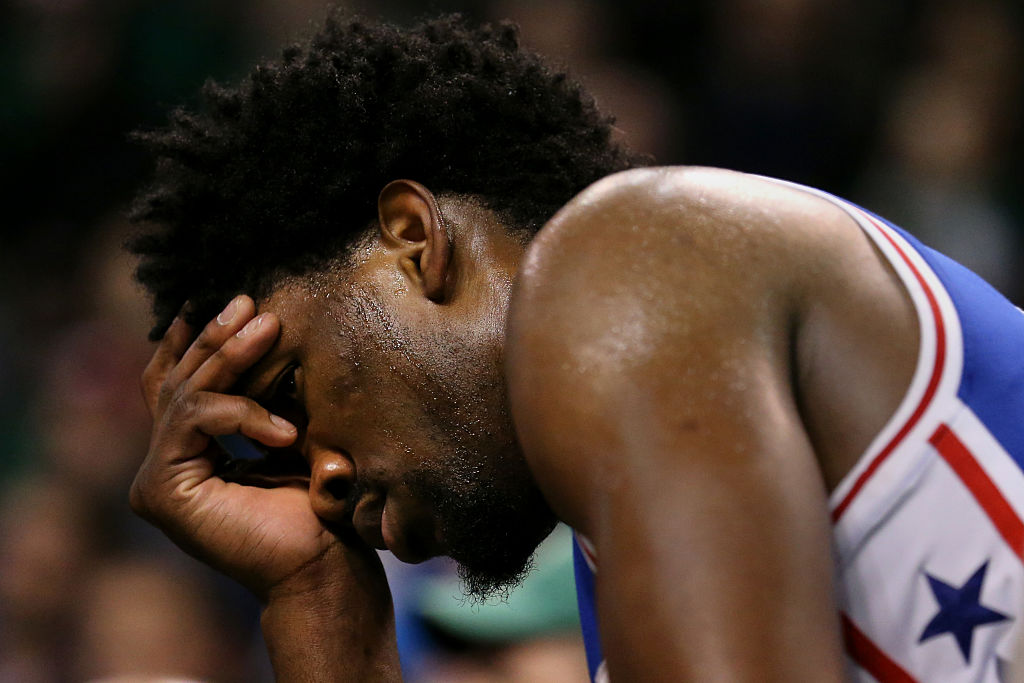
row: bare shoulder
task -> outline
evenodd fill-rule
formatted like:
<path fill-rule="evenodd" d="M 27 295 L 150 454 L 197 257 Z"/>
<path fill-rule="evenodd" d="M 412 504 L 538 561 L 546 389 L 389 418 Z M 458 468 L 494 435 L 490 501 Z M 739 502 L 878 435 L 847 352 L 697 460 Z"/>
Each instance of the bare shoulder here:
<path fill-rule="evenodd" d="M 842 258 L 844 241 L 861 239 L 849 216 L 830 202 L 767 179 L 722 169 L 670 167 L 637 169 L 612 175 L 587 188 L 553 217 L 531 243 L 518 272 L 507 332 L 513 348 L 549 341 L 552 334 L 582 342 L 584 338 L 607 338 L 614 329 L 644 330 L 648 334 L 673 336 L 700 318 L 707 324 L 715 314 L 733 319 L 747 315 L 763 319 L 781 314 L 831 266 L 828 260 Z M 630 343 L 623 347 L 633 362 L 644 354 L 660 352 L 657 346 Z"/>
<path fill-rule="evenodd" d="M 611 673 L 629 679 L 650 678 L 650 671 L 700 671 L 704 677 L 737 678 L 748 661 L 751 681 L 793 640 L 813 644 L 814 662 L 804 659 L 776 672 L 778 680 L 830 680 L 840 658 L 837 633 L 823 627 L 833 616 L 826 498 L 814 448 L 808 438 L 793 386 L 795 341 L 809 300 L 816 297 L 831 261 L 846 263 L 859 229 L 841 209 L 806 192 L 742 174 L 700 169 L 649 169 L 616 175 L 597 183 L 568 204 L 538 236 L 521 267 L 508 318 L 506 364 L 511 409 L 522 449 L 536 480 L 556 514 L 592 540 L 600 561 L 596 598 Z M 774 619 L 784 611 L 788 621 L 782 629 Z M 645 604 L 644 619 L 636 619 L 636 604 Z M 756 615 L 772 615 L 773 624 L 761 623 Z M 781 586 L 779 591 L 755 590 L 764 585 Z"/>
<path fill-rule="evenodd" d="M 850 236 L 851 220 L 841 209 L 820 198 L 764 178 L 721 169 L 691 167 L 641 168 L 612 175 L 590 186 L 558 212 L 531 243 L 519 273 L 516 296 L 538 303 L 553 303 L 561 296 L 578 306 L 577 288 L 589 289 L 595 285 L 593 278 L 618 274 L 625 277 L 604 284 L 631 295 L 631 288 L 659 283 L 664 286 L 695 285 L 704 279 L 730 278 L 741 273 L 744 280 L 754 282 L 762 275 L 774 291 L 786 285 L 797 261 L 826 257 L 837 236 Z M 544 306 L 517 307 L 520 317 L 543 312 Z"/>
<path fill-rule="evenodd" d="M 740 424 L 759 401 L 782 401 L 793 421 L 798 420 L 791 382 L 800 325 L 817 301 L 831 298 L 833 310 L 845 316 L 854 292 L 844 290 L 865 281 L 862 270 L 874 268 L 884 278 L 875 254 L 851 218 L 832 202 L 768 179 L 724 170 L 699 168 L 655 168 L 628 171 L 600 180 L 566 205 L 534 239 L 520 268 L 507 322 L 506 369 L 513 413 L 524 449 L 538 480 L 563 518 L 585 527 L 589 513 L 584 492 L 607 485 L 586 477 L 606 477 L 617 457 L 633 448 L 639 436 L 674 439 L 690 424 L 705 424 L 727 411 L 736 423 L 728 429 L 763 430 L 764 424 Z M 588 452 L 584 460 L 571 454 L 581 450 Z M 848 320 L 859 322 L 855 310 Z"/>

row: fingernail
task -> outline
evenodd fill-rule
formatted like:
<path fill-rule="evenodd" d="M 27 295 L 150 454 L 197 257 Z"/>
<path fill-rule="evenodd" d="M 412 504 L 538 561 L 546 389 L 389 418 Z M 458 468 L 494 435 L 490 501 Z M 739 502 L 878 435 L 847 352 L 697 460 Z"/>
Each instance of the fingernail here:
<path fill-rule="evenodd" d="M 271 422 L 277 427 L 283 431 L 289 433 L 293 433 L 297 430 L 290 422 L 276 415 L 271 414 L 270 417 Z"/>
<path fill-rule="evenodd" d="M 265 314 L 261 314 L 247 323 L 236 335 L 239 338 L 243 338 L 256 331 L 261 324 Z"/>
<path fill-rule="evenodd" d="M 234 319 L 238 306 L 238 298 L 236 298 L 231 300 L 221 313 L 217 317 L 217 322 L 221 325 L 227 325 Z"/>

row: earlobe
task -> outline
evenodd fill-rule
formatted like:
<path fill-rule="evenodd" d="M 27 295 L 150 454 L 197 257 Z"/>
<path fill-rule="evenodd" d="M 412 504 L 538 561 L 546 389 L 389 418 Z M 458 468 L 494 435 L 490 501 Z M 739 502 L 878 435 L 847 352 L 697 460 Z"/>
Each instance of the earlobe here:
<path fill-rule="evenodd" d="M 451 247 L 447 228 L 434 196 L 426 187 L 412 180 L 396 180 L 386 185 L 379 196 L 378 209 L 381 234 L 385 242 L 399 253 L 399 264 L 405 274 L 422 289 L 425 296 L 434 301 L 440 301 L 445 298 Z"/>

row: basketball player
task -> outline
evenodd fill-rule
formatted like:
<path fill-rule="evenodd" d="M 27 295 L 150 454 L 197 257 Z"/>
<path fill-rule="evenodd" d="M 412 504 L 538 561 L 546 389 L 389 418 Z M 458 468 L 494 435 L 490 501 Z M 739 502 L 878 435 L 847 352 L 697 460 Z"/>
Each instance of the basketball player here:
<path fill-rule="evenodd" d="M 998 680 L 1021 613 L 1024 488 L 1024 315 L 976 277 L 870 213 L 821 192 L 726 170 L 638 167 L 579 88 L 518 49 L 512 28 L 474 29 L 448 18 L 405 31 L 373 24 L 331 22 L 310 44 L 293 47 L 238 88 L 208 87 L 200 112 L 177 111 L 168 128 L 142 136 L 159 156 L 156 179 L 135 212 L 148 229 L 134 241 L 140 279 L 153 294 L 160 342 L 142 383 L 154 420 L 151 448 L 132 489 L 133 506 L 189 552 L 246 584 L 266 602 L 261 624 L 279 680 L 391 680 L 400 678 L 388 588 L 374 547 L 412 563 L 442 553 L 459 561 L 469 592 L 486 596 L 518 581 L 534 548 L 559 518 L 577 530 L 578 588 L 592 674 L 599 681 Z M 227 464 L 213 438 L 238 433 L 262 446 L 265 460 Z"/>

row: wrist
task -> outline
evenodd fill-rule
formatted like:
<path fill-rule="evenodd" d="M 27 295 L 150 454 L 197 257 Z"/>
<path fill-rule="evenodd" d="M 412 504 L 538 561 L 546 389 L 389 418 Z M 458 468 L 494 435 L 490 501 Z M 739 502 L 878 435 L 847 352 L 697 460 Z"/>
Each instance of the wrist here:
<path fill-rule="evenodd" d="M 325 570 L 332 564 L 319 561 L 309 565 L 268 591 L 261 619 L 261 626 L 277 681 L 399 681 L 401 677 L 394 627 L 394 613 L 386 581 L 378 563 L 376 572 L 352 572 L 352 561 L 345 562 L 333 572 Z"/>

